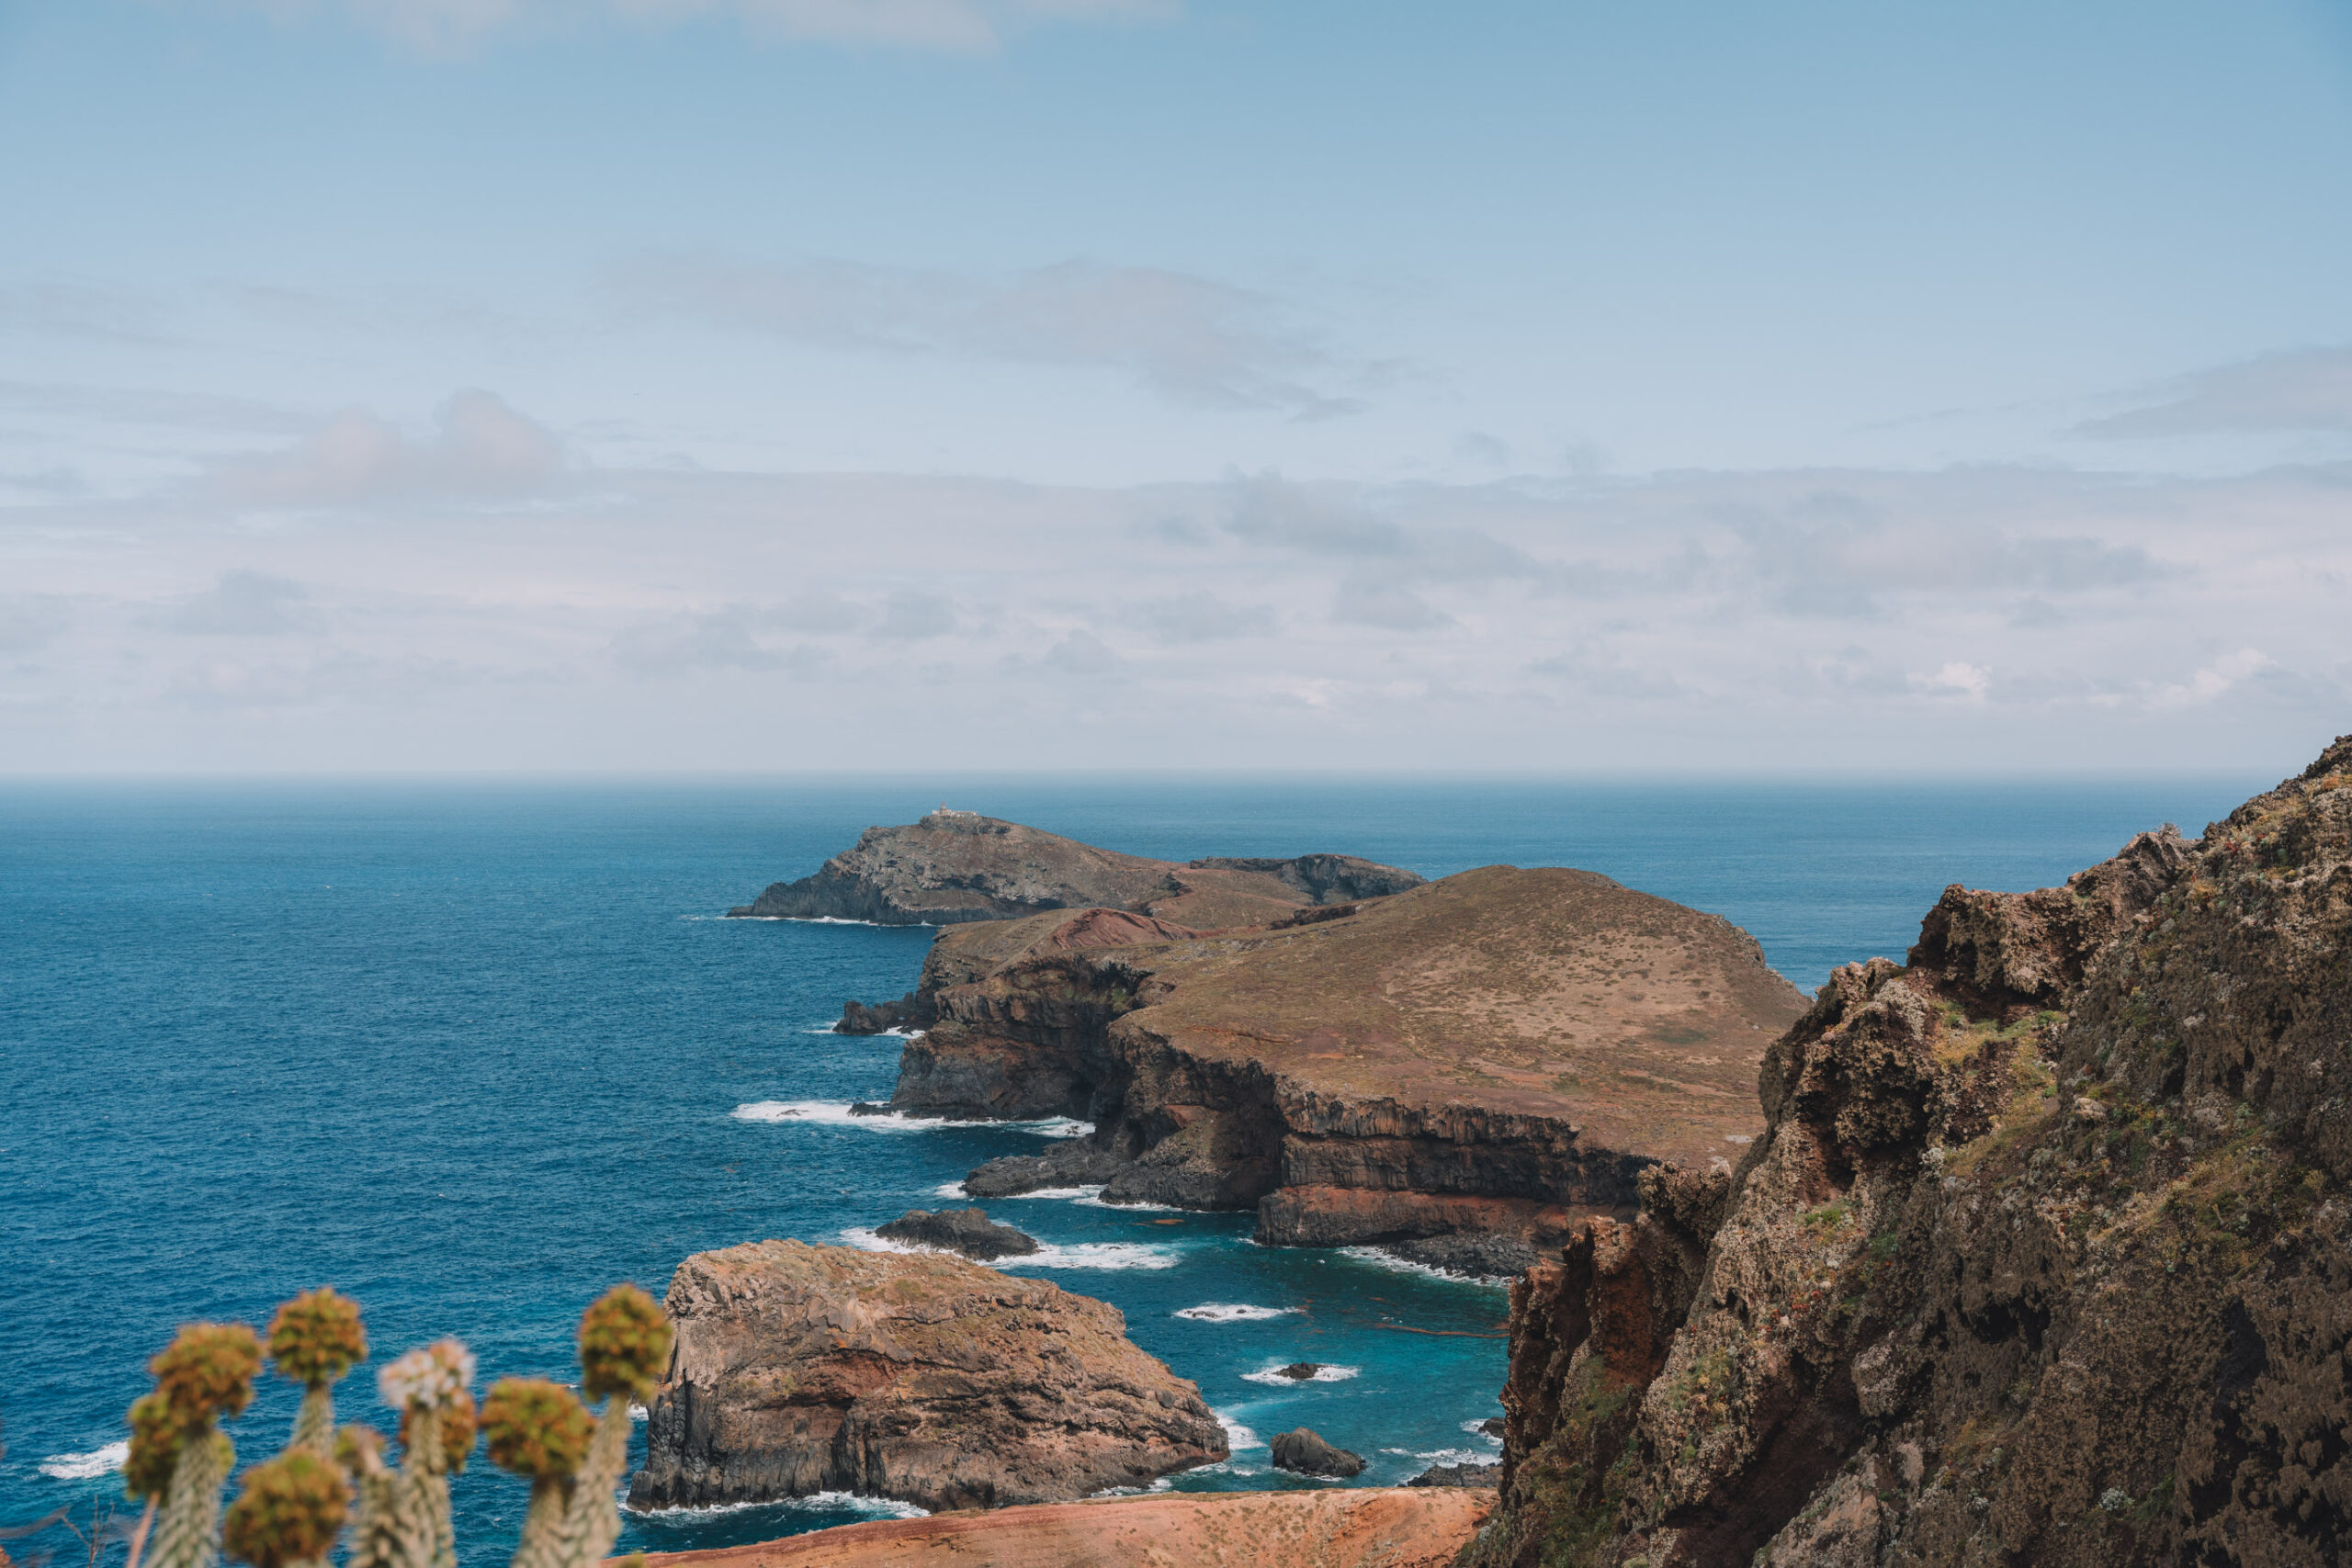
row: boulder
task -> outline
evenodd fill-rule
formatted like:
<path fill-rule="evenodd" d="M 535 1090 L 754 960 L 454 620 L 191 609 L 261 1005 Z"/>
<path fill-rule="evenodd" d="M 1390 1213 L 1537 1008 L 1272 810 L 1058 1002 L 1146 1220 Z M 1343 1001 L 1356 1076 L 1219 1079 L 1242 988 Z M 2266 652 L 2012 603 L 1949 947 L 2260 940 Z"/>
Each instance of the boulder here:
<path fill-rule="evenodd" d="M 933 1212 L 914 1210 L 876 1228 L 876 1235 L 886 1240 L 948 1250 L 982 1261 L 1035 1253 L 1040 1248 L 1035 1239 L 1014 1228 L 991 1221 L 984 1210 L 976 1207 Z"/>
<path fill-rule="evenodd" d="M 1362 1473 L 1366 1463 L 1359 1454 L 1333 1446 L 1309 1428 L 1301 1427 L 1274 1437 L 1271 1446 L 1273 1464 L 1278 1468 L 1298 1473 L 1345 1479 Z"/>
<path fill-rule="evenodd" d="M 983 1199 L 1010 1197 L 1051 1188 L 1107 1184 L 1125 1168 L 1127 1161 L 1086 1139 L 1061 1139 L 1042 1155 L 1002 1156 L 984 1163 L 967 1175 L 964 1187 L 970 1197 Z"/>
<path fill-rule="evenodd" d="M 1500 1486 L 1501 1466 L 1498 1461 L 1479 1463 L 1461 1463 L 1434 1466 L 1408 1481 L 1406 1485 L 1415 1487 L 1497 1488 Z"/>
<path fill-rule="evenodd" d="M 905 1500 L 934 1511 L 1070 1500 L 1227 1458 L 1227 1438 L 1193 1385 L 1126 1340 L 1122 1314 L 1101 1302 L 939 1253 L 891 1254 L 770 1240 L 692 1256 L 675 1271 L 663 1303 L 678 1335 L 670 1365 L 650 1404 L 646 1461 L 629 1489 L 631 1507 L 711 1506 L 841 1492 Z"/>

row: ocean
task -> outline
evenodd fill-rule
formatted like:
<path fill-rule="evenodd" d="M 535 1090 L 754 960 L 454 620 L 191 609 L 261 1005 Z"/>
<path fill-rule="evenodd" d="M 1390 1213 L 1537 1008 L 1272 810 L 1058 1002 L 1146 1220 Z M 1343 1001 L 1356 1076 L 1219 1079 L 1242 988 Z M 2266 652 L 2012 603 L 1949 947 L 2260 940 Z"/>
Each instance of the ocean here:
<path fill-rule="evenodd" d="M 2051 885 L 2167 818 L 2192 833 L 2272 779 L 2186 778 L 1939 785 L 1164 780 L 1112 777 L 746 784 L 8 784 L 0 798 L 0 1526 L 119 1498 L 123 1409 L 148 1386 L 143 1362 L 187 1319 L 256 1322 L 296 1291 L 328 1282 L 363 1303 L 377 1360 L 449 1333 L 478 1352 L 482 1375 L 570 1377 L 579 1309 L 620 1279 L 660 1292 L 687 1253 L 766 1236 L 834 1243 L 941 1196 L 980 1160 L 1038 1147 L 1066 1126 L 883 1126 L 842 1112 L 891 1089 L 899 1041 L 830 1034 L 843 998 L 897 998 L 914 984 L 929 931 L 720 919 L 770 881 L 807 874 L 872 823 L 903 822 L 944 801 L 1144 855 L 1360 853 L 1433 876 L 1491 863 L 1577 865 L 1729 918 L 1758 936 L 1773 965 L 1809 991 L 1838 964 L 1904 951 L 1946 883 L 2009 889 Z M 1255 1247 L 1249 1216 L 1106 1208 L 1082 1193 L 1002 1201 L 990 1211 L 1047 1244 L 1023 1269 L 1120 1307 L 1137 1343 L 1199 1384 L 1235 1438 L 1231 1461 L 1174 1481 L 1181 1488 L 1311 1485 L 1270 1471 L 1265 1440 L 1303 1424 L 1372 1461 L 1359 1484 L 1395 1484 L 1433 1463 L 1488 1456 L 1505 1359 L 1505 1292 L 1348 1253 Z M 628 1516 L 620 1550 L 674 1550 L 752 1540 L 910 1509 L 829 1496 L 742 1509 Z M 454 1487 L 461 1560 L 488 1566 L 510 1553 L 526 1488 L 479 1458 Z M 282 1445 L 297 1393 L 276 1381 L 230 1430 L 248 1460 Z M 369 1366 L 341 1384 L 341 1418 L 387 1425 Z M 81 1550 L 55 1530 L 8 1543 L 19 1560 Z M 1305 1385 L 1265 1376 L 1298 1359 L 1331 1369 Z"/>

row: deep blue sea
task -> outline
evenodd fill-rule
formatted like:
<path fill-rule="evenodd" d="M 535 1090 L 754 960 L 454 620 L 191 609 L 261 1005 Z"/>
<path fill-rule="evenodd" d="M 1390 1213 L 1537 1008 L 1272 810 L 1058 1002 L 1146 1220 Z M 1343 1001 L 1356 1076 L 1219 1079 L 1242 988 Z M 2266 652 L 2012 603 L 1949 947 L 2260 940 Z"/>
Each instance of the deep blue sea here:
<path fill-rule="evenodd" d="M 189 1318 L 266 1319 L 278 1300 L 327 1282 L 361 1301 L 379 1359 L 448 1333 L 478 1351 L 482 1375 L 573 1376 L 571 1338 L 581 1306 L 619 1279 L 659 1292 L 689 1252 L 770 1236 L 830 1242 L 921 1205 L 986 1157 L 1040 1147 L 1045 1132 L 996 1126 L 884 1131 L 824 1111 L 889 1092 L 899 1042 L 827 1033 L 843 998 L 897 997 L 915 981 L 929 931 L 718 919 L 772 880 L 808 874 L 869 824 L 909 821 L 941 800 L 1152 856 L 1358 852 L 1435 876 L 1483 863 L 1574 864 L 1728 917 L 1758 936 L 1774 965 L 1809 990 L 1837 964 L 1902 950 L 1947 882 L 2011 889 L 2050 885 L 2166 818 L 2193 833 L 2269 778 L 1920 786 L 1143 781 L 1118 779 L 751 784 L 0 784 L 0 1526 L 119 1495 L 108 1461 L 149 1355 Z M 1338 1253 L 1252 1247 L 1248 1216 L 1173 1214 L 1035 1197 L 994 1208 L 1050 1247 L 1033 1270 L 1121 1307 L 1136 1341 L 1192 1379 L 1237 1432 L 1234 1461 L 1179 1486 L 1271 1486 L 1264 1438 L 1302 1423 L 1373 1459 L 1363 1483 L 1395 1483 L 1433 1462 L 1494 1451 L 1467 1427 L 1499 1411 L 1504 1293 Z M 835 1499 L 629 1519 L 622 1550 L 724 1545 L 873 1516 L 873 1505 Z M 478 1460 L 456 1488 L 461 1557 L 487 1566 L 510 1552 L 526 1487 Z M 248 1459 L 276 1451 L 294 1412 L 294 1390 L 275 1382 L 231 1430 Z M 367 1368 L 343 1384 L 342 1418 L 387 1423 Z M 1250 1376 L 1302 1359 L 1346 1370 L 1333 1381 L 1272 1387 Z M 19 1558 L 78 1550 L 54 1531 L 8 1544 Z M 1177 1314 L 1206 1304 L 1284 1310 L 1226 1322 Z M 813 1108 L 783 1122 L 736 1112 L 775 1101 Z"/>

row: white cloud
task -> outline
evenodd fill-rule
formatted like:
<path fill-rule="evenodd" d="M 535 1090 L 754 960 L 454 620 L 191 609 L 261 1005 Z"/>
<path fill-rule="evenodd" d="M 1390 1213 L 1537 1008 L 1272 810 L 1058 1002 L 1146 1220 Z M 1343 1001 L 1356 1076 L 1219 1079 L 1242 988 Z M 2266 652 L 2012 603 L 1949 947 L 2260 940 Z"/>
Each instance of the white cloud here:
<path fill-rule="evenodd" d="M 1020 273 L 986 276 L 874 265 L 832 259 L 763 264 L 673 257 L 642 262 L 627 272 L 624 284 L 634 299 L 737 331 L 754 330 L 807 346 L 830 350 L 944 355 L 1116 370 L 1165 399 L 1196 407 L 1274 410 L 1300 419 L 1351 412 L 1362 405 L 1328 389 L 1342 369 L 1285 301 L 1250 290 L 1167 269 L 1069 262 Z"/>
<path fill-rule="evenodd" d="M 1932 673 L 1910 676 L 1910 683 L 1917 689 L 1930 694 L 1959 697 L 1971 702 L 1984 702 L 1990 685 L 1992 672 L 1988 668 L 1961 660 L 1949 660 Z"/>
<path fill-rule="evenodd" d="M 2182 379 L 2166 400 L 2088 423 L 2077 433 L 2109 438 L 2155 438 L 2214 433 L 2312 432 L 2352 434 L 2352 347 L 2335 346 L 2267 355 L 2211 369 Z"/>
<path fill-rule="evenodd" d="M 564 476 L 564 451 L 558 438 L 487 390 L 465 389 L 451 396 L 436 412 L 433 434 L 418 439 L 363 409 L 347 409 L 285 451 L 229 460 L 215 468 L 207 480 L 210 493 L 241 504 L 263 508 L 346 506 L 413 499 L 504 500 L 546 491 Z"/>
<path fill-rule="evenodd" d="M 2186 682 L 2160 686 L 2149 697 L 2152 707 L 2172 708 L 2210 703 L 2245 680 L 2274 666 L 2276 661 L 2259 649 L 2246 646 L 2195 671 Z"/>
<path fill-rule="evenodd" d="M 1263 604 L 1232 604 L 1207 589 L 1184 594 L 1147 600 L 1133 605 L 1125 617 L 1156 641 L 1170 645 L 1212 643 L 1272 633 L 1277 622 L 1272 611 Z"/>
<path fill-rule="evenodd" d="M 1055 23 L 1130 22 L 1162 18 L 1176 14 L 1176 0 L 244 0 L 248 6 L 287 21 L 335 14 L 409 51 L 428 56 L 463 56 L 496 38 L 561 34 L 614 23 L 664 27 L 707 17 L 731 20 L 760 39 L 971 53 L 989 51 L 1021 30 Z"/>
<path fill-rule="evenodd" d="M 162 616 L 162 624 L 169 630 L 185 635 L 255 637 L 282 635 L 298 629 L 298 623 L 287 607 L 309 597 L 300 582 L 247 569 L 225 571 L 213 588 L 192 596 Z"/>

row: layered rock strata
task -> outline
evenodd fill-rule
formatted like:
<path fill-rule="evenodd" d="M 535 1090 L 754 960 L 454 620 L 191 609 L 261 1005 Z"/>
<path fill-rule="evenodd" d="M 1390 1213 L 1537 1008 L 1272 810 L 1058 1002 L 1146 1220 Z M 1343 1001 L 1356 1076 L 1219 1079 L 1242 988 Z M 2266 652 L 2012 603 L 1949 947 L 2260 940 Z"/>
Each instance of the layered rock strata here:
<path fill-rule="evenodd" d="M 1091 1145 L 989 1164 L 967 1180 L 974 1196 L 1002 1196 L 1032 1187 L 1102 1181 L 1106 1201 L 1257 1211 L 1257 1239 L 1269 1245 L 1385 1245 L 1439 1266 L 1481 1274 L 1514 1273 L 1592 1213 L 1631 1213 L 1639 1171 L 1662 1159 L 1703 1167 L 1740 1156 L 1762 1126 L 1750 1085 L 1766 1043 L 1805 1009 L 1803 996 L 1768 967 L 1753 939 L 1727 922 L 1579 871 L 1487 867 L 1360 905 L 1339 919 L 1203 933 L 1152 917 L 1097 910 L 944 930 L 926 962 L 920 992 L 937 1021 L 904 1049 L 892 1106 L 925 1113 L 1001 1118 L 1076 1117 L 1096 1124 Z"/>
<path fill-rule="evenodd" d="M 880 1254 L 770 1240 L 691 1256 L 675 1272 L 663 1303 L 677 1333 L 671 1363 L 650 1407 L 646 1462 L 628 1493 L 632 1507 L 708 1506 L 841 1491 L 904 1500 L 935 1510 L 1068 1500 L 1226 1458 L 1227 1438 L 1193 1386 L 1126 1340 L 1122 1314 L 1103 1303 L 946 1256 Z"/>
<path fill-rule="evenodd" d="M 1903 966 L 1880 959 L 1845 968 L 1767 1056 L 1758 1086 L 1770 1128 L 1730 1180 L 1681 1171 L 1650 1178 L 1632 1224 L 1597 1223 L 1514 1288 L 1502 1508 L 1464 1557 L 1465 1564 L 1809 1565 L 2031 1563 L 2039 1568 L 2170 1563 L 2319 1568 L 2352 1555 L 2352 737 L 2194 840 L 2151 833 L 2063 888 L 2019 895 L 1947 891 Z"/>
<path fill-rule="evenodd" d="M 1493 1507 L 1493 1492 L 1350 1488 L 1269 1492 L 1180 1494 L 955 1514 L 923 1519 L 880 1521 L 819 1531 L 753 1545 L 647 1556 L 657 1568 L 894 1568 L 910 1563 L 944 1563 L 958 1568 L 1445 1568 Z"/>
<path fill-rule="evenodd" d="M 1328 906 L 1385 896 L 1420 885 L 1422 878 L 1410 872 L 1345 855 L 1312 854 L 1288 859 L 1214 858 L 1180 863 L 1124 854 L 1000 819 L 943 808 L 910 825 L 868 828 L 855 845 L 800 881 L 770 885 L 752 903 L 728 911 L 736 917 L 850 919 L 893 925 L 953 923 L 1012 919 L 1046 910 L 1097 907 L 1162 917 L 1197 927 L 1240 925 L 1284 919 L 1303 906 Z"/>

